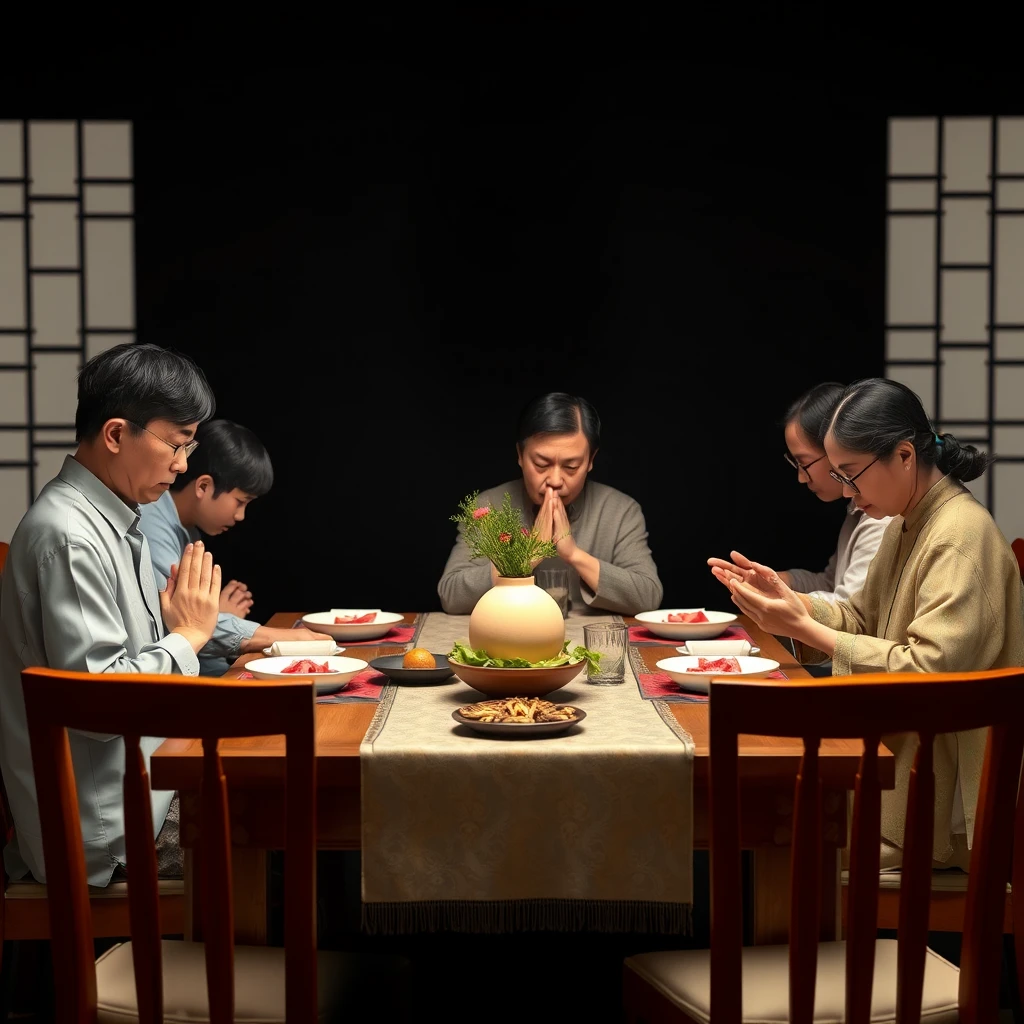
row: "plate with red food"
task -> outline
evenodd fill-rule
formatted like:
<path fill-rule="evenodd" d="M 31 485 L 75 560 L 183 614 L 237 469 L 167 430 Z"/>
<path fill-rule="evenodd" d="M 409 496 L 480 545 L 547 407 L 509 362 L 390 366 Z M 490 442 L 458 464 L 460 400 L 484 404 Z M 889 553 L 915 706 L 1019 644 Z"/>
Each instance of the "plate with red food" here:
<path fill-rule="evenodd" d="M 315 680 L 317 694 L 329 693 L 344 689 L 357 674 L 368 667 L 368 663 L 361 659 L 337 656 L 315 657 L 295 657 L 283 656 L 254 659 L 245 663 L 245 669 L 258 679 L 267 680 L 277 680 L 289 678 L 311 678 Z"/>
<path fill-rule="evenodd" d="M 383 611 L 379 609 L 351 608 L 334 608 L 327 611 L 308 613 L 302 617 L 302 625 L 311 630 L 329 635 L 342 645 L 347 641 L 374 639 L 386 635 L 392 628 L 404 622 L 404 616 L 399 613 Z"/>
<path fill-rule="evenodd" d="M 669 608 L 638 613 L 635 617 L 650 633 L 673 640 L 709 639 L 721 635 L 737 618 L 736 614 L 699 608 Z"/>
<path fill-rule="evenodd" d="M 779 662 L 770 659 L 748 656 L 680 656 L 659 660 L 656 664 L 656 668 L 667 675 L 683 689 L 704 693 L 709 693 L 711 679 L 733 677 L 749 679 L 765 677 L 779 670 Z"/>

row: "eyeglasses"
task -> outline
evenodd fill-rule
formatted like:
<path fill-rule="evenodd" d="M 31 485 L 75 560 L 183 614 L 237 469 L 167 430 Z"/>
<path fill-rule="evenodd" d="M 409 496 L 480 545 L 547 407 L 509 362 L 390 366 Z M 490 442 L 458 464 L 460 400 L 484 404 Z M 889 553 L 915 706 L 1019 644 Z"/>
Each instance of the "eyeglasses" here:
<path fill-rule="evenodd" d="M 784 457 L 788 464 L 798 471 L 808 472 L 809 468 L 826 457 L 824 454 L 804 465 L 800 464 L 790 452 L 786 450 Z"/>
<path fill-rule="evenodd" d="M 836 481 L 858 493 L 860 493 L 858 488 L 855 483 L 858 478 L 879 460 L 883 456 L 878 456 L 870 463 L 860 471 L 854 477 L 848 477 L 831 468 L 829 470 L 829 475 Z"/>
<path fill-rule="evenodd" d="M 156 437 L 174 450 L 173 458 L 176 459 L 183 454 L 187 460 L 201 443 L 196 439 L 179 445 L 176 445 L 157 434 L 146 427 L 133 421 L 128 421 L 133 423 L 134 425 Z"/>

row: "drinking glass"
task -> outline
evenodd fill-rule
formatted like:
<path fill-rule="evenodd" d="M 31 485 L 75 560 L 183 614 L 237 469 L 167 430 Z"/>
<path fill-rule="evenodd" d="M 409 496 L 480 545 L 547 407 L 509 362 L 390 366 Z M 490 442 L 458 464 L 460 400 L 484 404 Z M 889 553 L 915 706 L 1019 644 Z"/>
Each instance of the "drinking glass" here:
<path fill-rule="evenodd" d="M 534 572 L 536 585 L 545 590 L 557 603 L 564 619 L 568 616 L 569 596 L 569 581 L 567 569 L 541 569 Z"/>
<path fill-rule="evenodd" d="M 584 645 L 590 650 L 602 655 L 596 669 L 588 663 L 587 682 L 597 685 L 611 685 L 624 683 L 625 660 L 628 643 L 628 630 L 624 624 L 606 623 L 597 623 L 584 625 Z"/>

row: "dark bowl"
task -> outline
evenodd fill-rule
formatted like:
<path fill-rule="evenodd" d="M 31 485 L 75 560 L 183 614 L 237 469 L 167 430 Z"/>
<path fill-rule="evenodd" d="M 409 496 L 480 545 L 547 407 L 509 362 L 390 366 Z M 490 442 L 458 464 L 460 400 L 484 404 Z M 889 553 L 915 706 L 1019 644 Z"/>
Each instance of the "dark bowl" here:
<path fill-rule="evenodd" d="M 379 657 L 370 661 L 370 667 L 379 670 L 397 683 L 435 683 L 440 682 L 454 675 L 454 668 L 449 664 L 447 654 L 439 654 L 432 652 L 438 667 L 433 669 L 423 668 L 402 668 L 403 654 Z"/>

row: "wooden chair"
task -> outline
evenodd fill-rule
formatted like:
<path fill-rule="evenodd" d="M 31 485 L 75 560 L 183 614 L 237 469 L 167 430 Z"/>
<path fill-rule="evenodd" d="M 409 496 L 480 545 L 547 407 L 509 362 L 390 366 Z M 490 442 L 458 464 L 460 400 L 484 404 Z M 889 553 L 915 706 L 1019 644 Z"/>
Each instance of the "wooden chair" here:
<path fill-rule="evenodd" d="M 799 681 L 713 681 L 710 702 L 712 950 L 650 952 L 627 958 L 624 967 L 624 1004 L 631 1022 L 695 1021 L 734 1024 L 743 1020 L 809 1022 L 828 1019 L 848 1022 L 997 1020 L 1006 878 L 1024 877 L 1024 818 L 1014 815 L 1024 749 L 1024 668 L 953 674 L 873 674 Z M 738 735 L 803 736 L 805 749 L 797 779 L 793 830 L 790 944 L 742 949 L 742 886 L 739 842 Z M 927 949 L 934 806 L 933 739 L 938 733 L 990 727 L 975 826 L 960 969 Z M 857 778 L 851 847 L 849 932 L 846 942 L 818 942 L 821 862 L 819 744 L 824 737 L 861 738 L 866 746 Z M 877 753 L 881 735 L 915 732 L 922 738 L 910 782 L 898 940 L 877 940 L 881 792 Z M 1018 971 L 1024 944 L 1017 942 Z"/>
<path fill-rule="evenodd" d="M 316 951 L 315 898 L 315 765 L 314 690 L 311 681 L 252 682 L 177 676 L 93 674 L 28 667 L 22 675 L 47 871 L 58 1022 L 81 1022 L 98 1020 L 139 1021 L 183 1020 L 216 1022 L 247 1019 L 313 1022 L 338 996 L 353 967 L 343 954 Z M 219 738 L 284 733 L 287 746 L 284 948 L 233 946 L 232 880 L 227 787 L 218 751 Z M 201 728 L 204 752 L 201 794 L 202 841 L 196 853 L 197 873 L 204 892 L 203 942 L 162 941 L 157 924 L 158 895 L 148 775 L 139 745 L 140 735 L 193 736 Z M 125 744 L 125 816 L 131 941 L 116 946 L 94 961 L 83 847 L 67 728 L 121 734 Z"/>

